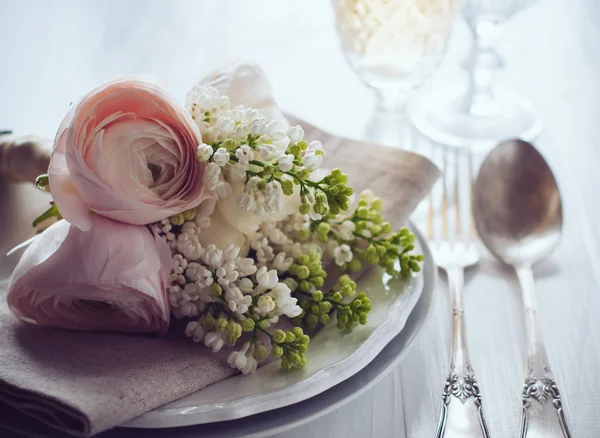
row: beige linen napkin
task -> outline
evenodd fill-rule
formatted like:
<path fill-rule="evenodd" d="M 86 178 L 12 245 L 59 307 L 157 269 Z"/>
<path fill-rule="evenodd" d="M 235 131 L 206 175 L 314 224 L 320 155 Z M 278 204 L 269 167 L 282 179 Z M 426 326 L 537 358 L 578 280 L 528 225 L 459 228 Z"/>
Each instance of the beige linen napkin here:
<path fill-rule="evenodd" d="M 163 338 L 120 334 L 74 332 L 30 325 L 18 321 L 8 310 L 5 298 L 8 277 L 18 258 L 0 256 L 0 437 L 2 428 L 33 436 L 89 436 L 118 425 L 161 405 L 187 395 L 234 374 L 226 362 L 226 352 L 215 355 L 181 337 L 182 327 L 173 327 L 171 335 Z M 332 136 L 302 121 L 306 139 L 323 141 L 327 154 L 325 165 L 329 168 L 339 167 L 350 176 L 350 184 L 357 192 L 369 187 L 386 201 L 388 219 L 397 225 L 404 223 L 409 215 L 430 189 L 438 176 L 438 169 L 425 158 L 408 152 Z M 0 250 L 4 255 L 11 246 L 28 237 L 31 232 L 28 228 L 35 211 L 41 211 L 48 198 L 30 187 L 9 185 L 0 181 Z"/>

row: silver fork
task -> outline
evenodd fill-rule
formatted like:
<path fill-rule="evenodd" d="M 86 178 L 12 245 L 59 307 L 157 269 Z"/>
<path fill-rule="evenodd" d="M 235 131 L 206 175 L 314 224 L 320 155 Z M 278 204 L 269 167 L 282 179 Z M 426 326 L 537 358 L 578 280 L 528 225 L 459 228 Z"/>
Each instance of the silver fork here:
<path fill-rule="evenodd" d="M 428 239 L 436 265 L 447 273 L 449 288 L 452 299 L 452 347 L 450 367 L 442 395 L 442 408 L 435 438 L 440 438 L 447 435 L 466 436 L 477 436 L 475 429 L 478 422 L 483 438 L 489 438 L 489 434 L 482 410 L 481 394 L 470 363 L 466 341 L 463 313 L 462 295 L 464 283 L 464 269 L 474 265 L 479 261 L 479 255 L 475 243 L 476 238 L 473 222 L 471 218 L 466 222 L 462 217 L 461 210 L 459 176 L 459 162 L 460 152 L 455 152 L 453 195 L 451 201 L 455 207 L 454 227 L 449 226 L 448 150 L 444 148 L 443 165 L 443 186 L 441 212 L 441 236 L 434 232 L 434 219 L 431 194 L 429 200 L 428 225 Z M 469 186 L 472 190 L 472 156 L 468 152 Z"/>

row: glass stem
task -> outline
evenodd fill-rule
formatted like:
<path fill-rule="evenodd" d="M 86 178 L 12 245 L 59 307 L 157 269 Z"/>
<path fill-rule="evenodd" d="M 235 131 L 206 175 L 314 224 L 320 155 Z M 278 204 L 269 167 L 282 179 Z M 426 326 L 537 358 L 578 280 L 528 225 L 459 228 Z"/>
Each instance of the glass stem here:
<path fill-rule="evenodd" d="M 503 67 L 503 62 L 497 50 L 497 42 L 502 32 L 502 24 L 498 22 L 488 21 L 470 23 L 474 38 L 470 55 L 464 65 L 469 77 L 469 82 L 466 95 L 463 102 L 465 111 L 474 116 L 489 116 L 494 114 L 495 108 L 492 90 L 497 71 Z"/>
<path fill-rule="evenodd" d="M 376 89 L 376 109 L 366 129 L 365 137 L 369 140 L 392 147 L 397 147 L 405 149 L 410 149 L 411 145 L 411 126 L 406 113 L 406 106 L 409 90 L 404 88 L 400 89 L 395 88 L 391 89 Z"/>

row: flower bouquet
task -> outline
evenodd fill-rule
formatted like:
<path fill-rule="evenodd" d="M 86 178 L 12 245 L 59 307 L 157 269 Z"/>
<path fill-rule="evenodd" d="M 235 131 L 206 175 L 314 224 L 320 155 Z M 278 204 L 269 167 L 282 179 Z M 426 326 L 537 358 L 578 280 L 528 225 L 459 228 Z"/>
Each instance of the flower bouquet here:
<path fill-rule="evenodd" d="M 228 400 L 262 400 L 261 410 L 284 406 L 279 402 L 263 403 L 268 395 L 244 392 L 243 375 L 255 373 L 271 399 L 293 383 L 304 383 L 296 401 L 313 396 L 361 369 L 400 331 L 420 293 L 401 286 L 388 293 L 381 276 L 419 283 L 423 258 L 415 248 L 415 236 L 401 225 L 436 180 L 438 171 L 428 160 L 407 152 L 332 136 L 280 112 L 263 71 L 242 61 L 217 70 L 192 88 L 182 106 L 153 84 L 132 80 L 113 81 L 92 91 L 71 107 L 56 135 L 47 173 L 37 178 L 37 185 L 51 200 L 49 207 L 34 222 L 36 231 L 9 280 L 0 282 L 7 290 L 7 300 L 0 307 L 0 409 L 9 414 L 0 423 L 21 430 L 30 423 L 18 420 L 23 414 L 64 433 L 85 437 L 125 422 L 182 397 L 225 392 Z M 31 143 L 0 143 L 1 156 L 36 156 L 36 169 L 46 156 Z M 2 161 L 13 181 L 24 179 L 23 159 Z M 343 364 L 327 382 L 313 376 Z M 241 414 L 232 411 L 220 419 L 236 418 Z M 277 370 L 304 368 L 301 373 Z"/>
<path fill-rule="evenodd" d="M 186 319 L 185 335 L 215 352 L 228 348 L 228 364 L 247 375 L 268 358 L 281 358 L 281 367 L 288 369 L 305 366 L 311 331 L 332 323 L 345 332 L 366 323 L 371 306 L 368 294 L 358 289 L 352 275 L 372 266 L 381 266 L 389 275 L 408 277 L 419 271 L 422 255 L 413 253 L 415 236 L 406 228 L 394 229 L 382 214 L 384 202 L 369 191 L 355 194 L 343 169 L 321 169 L 326 150 L 318 139 L 305 139 L 302 126 L 290 126 L 270 95 L 260 92 L 266 86 L 263 72 L 253 67 L 257 80 L 241 93 L 218 73 L 191 88 L 184 108 L 157 86 L 134 80 L 120 80 L 100 86 L 74 105 L 57 132 L 48 173 L 37 178 L 37 187 L 52 193 L 51 207 L 34 222 L 45 227 L 24 253 L 11 280 L 7 298 L 10 308 L 21 320 L 42 325 L 81 330 L 166 333 L 172 318 Z"/>

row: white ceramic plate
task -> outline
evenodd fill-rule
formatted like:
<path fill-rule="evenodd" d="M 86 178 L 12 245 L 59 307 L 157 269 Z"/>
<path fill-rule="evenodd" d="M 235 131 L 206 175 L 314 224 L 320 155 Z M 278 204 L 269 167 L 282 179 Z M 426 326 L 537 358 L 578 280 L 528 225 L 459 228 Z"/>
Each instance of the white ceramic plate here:
<path fill-rule="evenodd" d="M 277 362 L 262 367 L 252 376 L 237 375 L 203 389 L 193 394 L 153 410 L 127 423 L 124 427 L 151 428 L 161 428 L 203 424 L 236 419 L 287 406 L 308 399 L 329 389 L 357 373 L 370 363 L 392 339 L 400 333 L 423 291 L 426 277 L 428 288 L 433 288 L 434 269 L 429 256 L 423 272 L 407 282 L 393 279 L 378 270 L 373 270 L 358 281 L 359 290 L 365 290 L 371 299 L 372 307 L 367 325 L 357 327 L 351 334 L 343 334 L 332 324 L 322 330 L 312 338 L 307 356 L 308 365 L 300 371 L 289 372 L 281 371 Z M 417 251 L 424 251 L 423 242 L 420 236 Z"/>

